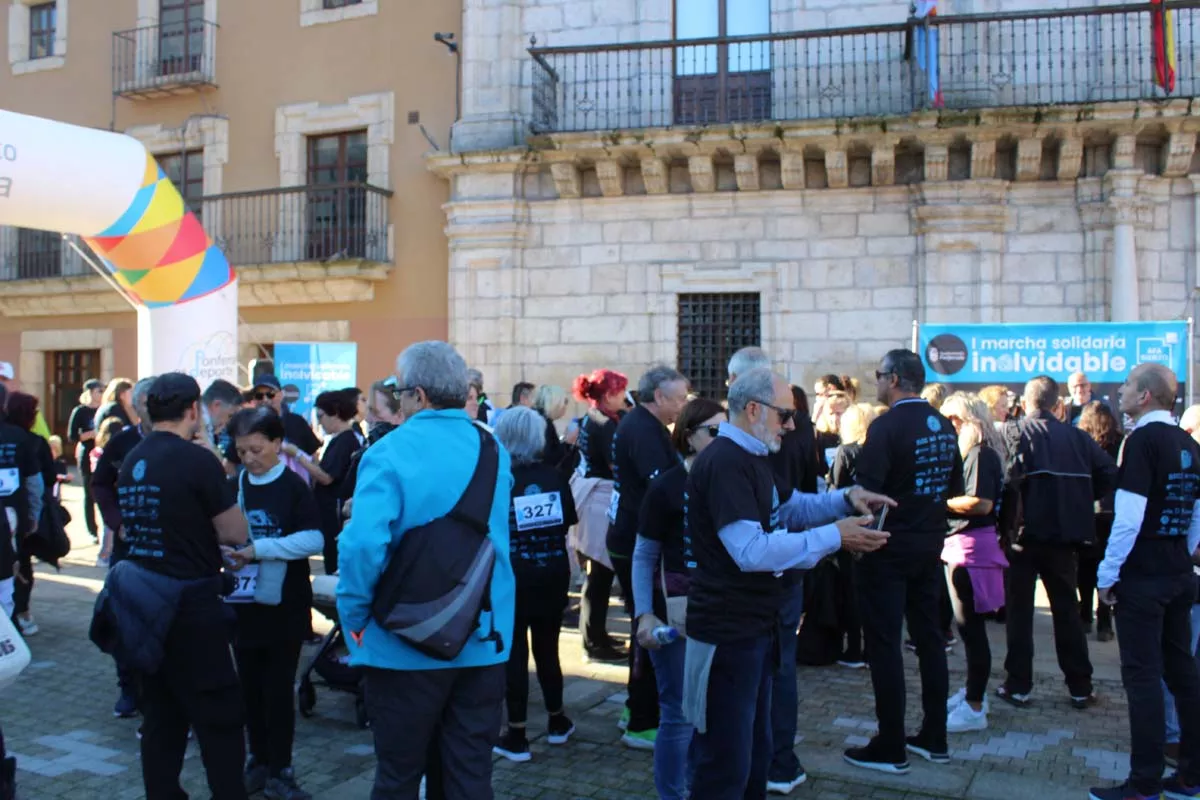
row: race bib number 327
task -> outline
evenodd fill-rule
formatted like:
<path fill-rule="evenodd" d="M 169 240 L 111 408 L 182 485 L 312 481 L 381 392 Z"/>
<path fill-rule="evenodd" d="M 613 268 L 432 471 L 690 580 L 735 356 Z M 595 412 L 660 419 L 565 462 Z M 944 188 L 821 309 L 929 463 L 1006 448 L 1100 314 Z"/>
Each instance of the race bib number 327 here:
<path fill-rule="evenodd" d="M 550 492 L 513 498 L 517 530 L 522 531 L 561 525 L 563 521 L 563 512 L 560 492 Z"/>

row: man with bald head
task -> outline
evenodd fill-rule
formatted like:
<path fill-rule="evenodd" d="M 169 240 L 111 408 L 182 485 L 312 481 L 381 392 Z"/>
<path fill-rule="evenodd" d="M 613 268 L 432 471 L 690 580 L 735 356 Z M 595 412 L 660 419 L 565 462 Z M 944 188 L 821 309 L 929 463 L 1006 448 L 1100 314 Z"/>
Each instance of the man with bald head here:
<path fill-rule="evenodd" d="M 872 511 L 894 502 L 858 487 L 823 495 L 792 493 L 782 501 L 767 456 L 780 449 L 782 433 L 792 428 L 796 411 L 788 382 L 765 367 L 739 374 L 728 391 L 730 422 L 721 424 L 717 437 L 695 460 L 687 478 L 687 543 L 695 563 L 689 588 L 684 693 L 684 712 L 697 730 L 692 800 L 765 797 L 772 754 L 770 701 L 776 657 L 776 629 L 786 590 L 777 575 L 791 569 L 806 569 L 840 548 L 866 552 L 883 546 L 888 534 L 870 529 Z M 856 511 L 864 515 L 840 519 Z"/>
<path fill-rule="evenodd" d="M 1115 605 L 1122 678 L 1128 696 L 1131 736 L 1130 777 L 1122 787 L 1091 790 L 1096 800 L 1122 800 L 1133 797 L 1193 797 L 1200 796 L 1200 681 L 1191 629 L 1191 611 L 1198 594 L 1192 561 L 1200 543 L 1200 447 L 1171 417 L 1178 383 L 1172 371 L 1157 363 L 1136 366 L 1118 392 L 1120 410 L 1134 421 L 1135 428 L 1125 441 L 1114 506 L 1115 519 L 1097 582 L 1102 602 Z M 1164 679 L 1175 700 L 1181 734 L 1177 775 L 1163 782 L 1165 725 L 1165 710 L 1161 685 Z"/>

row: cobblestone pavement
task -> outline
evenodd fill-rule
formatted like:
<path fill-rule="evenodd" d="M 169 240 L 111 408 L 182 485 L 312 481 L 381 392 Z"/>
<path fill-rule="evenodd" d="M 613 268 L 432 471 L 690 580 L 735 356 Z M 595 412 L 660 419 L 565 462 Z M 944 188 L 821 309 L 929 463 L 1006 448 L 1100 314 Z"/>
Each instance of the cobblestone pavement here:
<path fill-rule="evenodd" d="M 1115 644 L 1091 644 L 1101 704 L 1083 713 L 1071 709 L 1054 661 L 1048 614 L 1043 605 L 1038 621 L 1036 705 L 1022 711 L 994 701 L 989 731 L 952 736 L 953 764 L 939 767 L 915 760 L 910 776 L 894 777 L 857 770 L 841 762 L 841 749 L 865 741 L 875 727 L 868 673 L 837 667 L 800 669 L 799 752 L 809 772 L 809 782 L 792 794 L 798 798 L 959 798 L 1015 800 L 1025 797 L 1083 797 L 1087 786 L 1123 778 L 1127 769 L 1128 735 L 1125 699 L 1120 687 Z M 42 631 L 30 640 L 34 663 L 0 698 L 0 716 L 9 748 L 18 756 L 21 798 L 104 798 L 111 800 L 142 798 L 136 720 L 115 720 L 110 713 L 117 691 L 111 662 L 86 640 L 93 598 L 103 582 L 103 570 L 94 567 L 95 548 L 76 522 L 71 533 L 76 546 L 60 574 L 39 566 L 32 607 Z M 533 761 L 523 765 L 497 760 L 494 783 L 499 800 L 511 798 L 653 798 L 650 754 L 622 748 L 616 723 L 623 697 L 622 668 L 581 663 L 577 633 L 564 633 L 561 652 L 567 681 L 566 704 L 579 729 L 568 746 L 549 748 L 544 742 L 544 719 L 532 714 Z M 353 698 L 318 687 L 315 716 L 299 720 L 294 760 L 301 783 L 320 800 L 358 800 L 368 798 L 374 766 L 370 734 L 355 727 Z M 185 768 L 185 787 L 193 797 L 208 797 L 196 746 L 191 746 Z M 915 656 L 907 657 L 910 726 L 919 722 L 919 688 Z M 997 682 L 1004 652 L 1002 628 L 993 625 L 992 636 Z M 953 689 L 965 678 L 961 645 L 950 658 Z"/>

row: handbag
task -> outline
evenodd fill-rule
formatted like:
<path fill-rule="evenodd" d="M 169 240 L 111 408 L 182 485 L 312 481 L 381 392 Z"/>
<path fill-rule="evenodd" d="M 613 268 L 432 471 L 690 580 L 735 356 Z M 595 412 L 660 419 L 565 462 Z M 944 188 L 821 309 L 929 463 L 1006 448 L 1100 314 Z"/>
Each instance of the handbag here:
<path fill-rule="evenodd" d="M 13 682 L 17 677 L 28 665 L 31 659 L 30 650 L 7 614 L 0 614 L 0 690 Z"/>
<path fill-rule="evenodd" d="M 681 638 L 686 638 L 686 624 L 688 597 L 686 595 L 673 597 L 668 594 L 665 577 L 665 555 L 660 561 L 660 583 L 666 608 L 667 624 L 675 629 Z"/>

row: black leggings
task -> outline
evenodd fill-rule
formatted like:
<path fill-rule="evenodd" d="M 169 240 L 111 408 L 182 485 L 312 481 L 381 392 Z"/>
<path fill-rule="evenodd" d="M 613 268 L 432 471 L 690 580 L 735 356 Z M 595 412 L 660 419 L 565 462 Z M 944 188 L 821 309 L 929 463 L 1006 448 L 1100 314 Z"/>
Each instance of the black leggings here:
<path fill-rule="evenodd" d="M 29 612 L 31 595 L 34 583 L 34 573 L 32 561 L 32 557 L 23 541 L 18 547 L 18 560 L 17 567 L 14 573 L 13 596 L 14 608 L 14 616 Z"/>
<path fill-rule="evenodd" d="M 864 655 L 862 625 L 858 606 L 857 563 L 850 552 L 840 551 L 835 555 L 840 577 L 838 581 L 841 610 L 840 618 L 844 645 L 839 658 L 849 661 L 862 661 Z"/>
<path fill-rule="evenodd" d="M 567 603 L 569 572 L 561 576 L 554 576 L 547 585 L 521 586 L 519 577 L 515 609 L 513 640 L 509 660 L 506 666 L 506 700 L 509 723 L 519 725 L 527 722 L 529 686 L 528 660 L 531 648 L 535 663 L 537 676 L 547 711 L 558 714 L 563 708 L 564 681 L 559 657 L 558 646 L 564 608 Z"/>
<path fill-rule="evenodd" d="M 291 766 L 295 726 L 295 712 L 294 687 L 301 648 L 299 639 L 264 647 L 237 647 L 235 653 L 245 701 L 246 721 L 250 754 L 258 765 L 267 766 L 272 777 L 278 777 L 282 770 Z"/>
<path fill-rule="evenodd" d="M 610 644 L 610 639 L 607 629 L 607 616 L 610 596 L 615 576 L 613 571 L 601 563 L 588 558 L 581 553 L 580 560 L 587 572 L 581 596 L 580 611 L 580 632 L 585 652 L 604 647 Z"/>
<path fill-rule="evenodd" d="M 626 704 L 630 712 L 627 732 L 634 733 L 657 729 L 659 724 L 659 704 L 657 684 L 653 666 L 648 654 L 637 643 L 637 632 L 636 621 L 633 617 L 633 600 L 631 588 L 632 561 L 630 557 L 613 555 L 612 560 L 618 580 L 621 584 L 625 611 L 630 616 L 631 644 L 629 650 L 630 673 L 627 686 L 628 698 Z"/>
<path fill-rule="evenodd" d="M 1095 542 L 1080 549 L 1078 564 L 1078 589 L 1080 600 L 1080 614 L 1083 621 L 1089 623 L 1093 621 L 1093 607 L 1098 628 L 1102 630 L 1112 630 L 1112 608 L 1102 603 L 1097 603 L 1095 598 L 1098 578 L 1098 567 L 1104 557 L 1107 543 L 1113 524 L 1113 517 L 1099 514 L 1096 519 L 1096 538 Z"/>
<path fill-rule="evenodd" d="M 992 660 L 985 618 L 975 610 L 974 590 L 966 567 L 946 565 L 947 584 L 954 615 L 966 655 L 967 665 L 966 700 L 972 703 L 982 703 L 985 698 Z"/>

